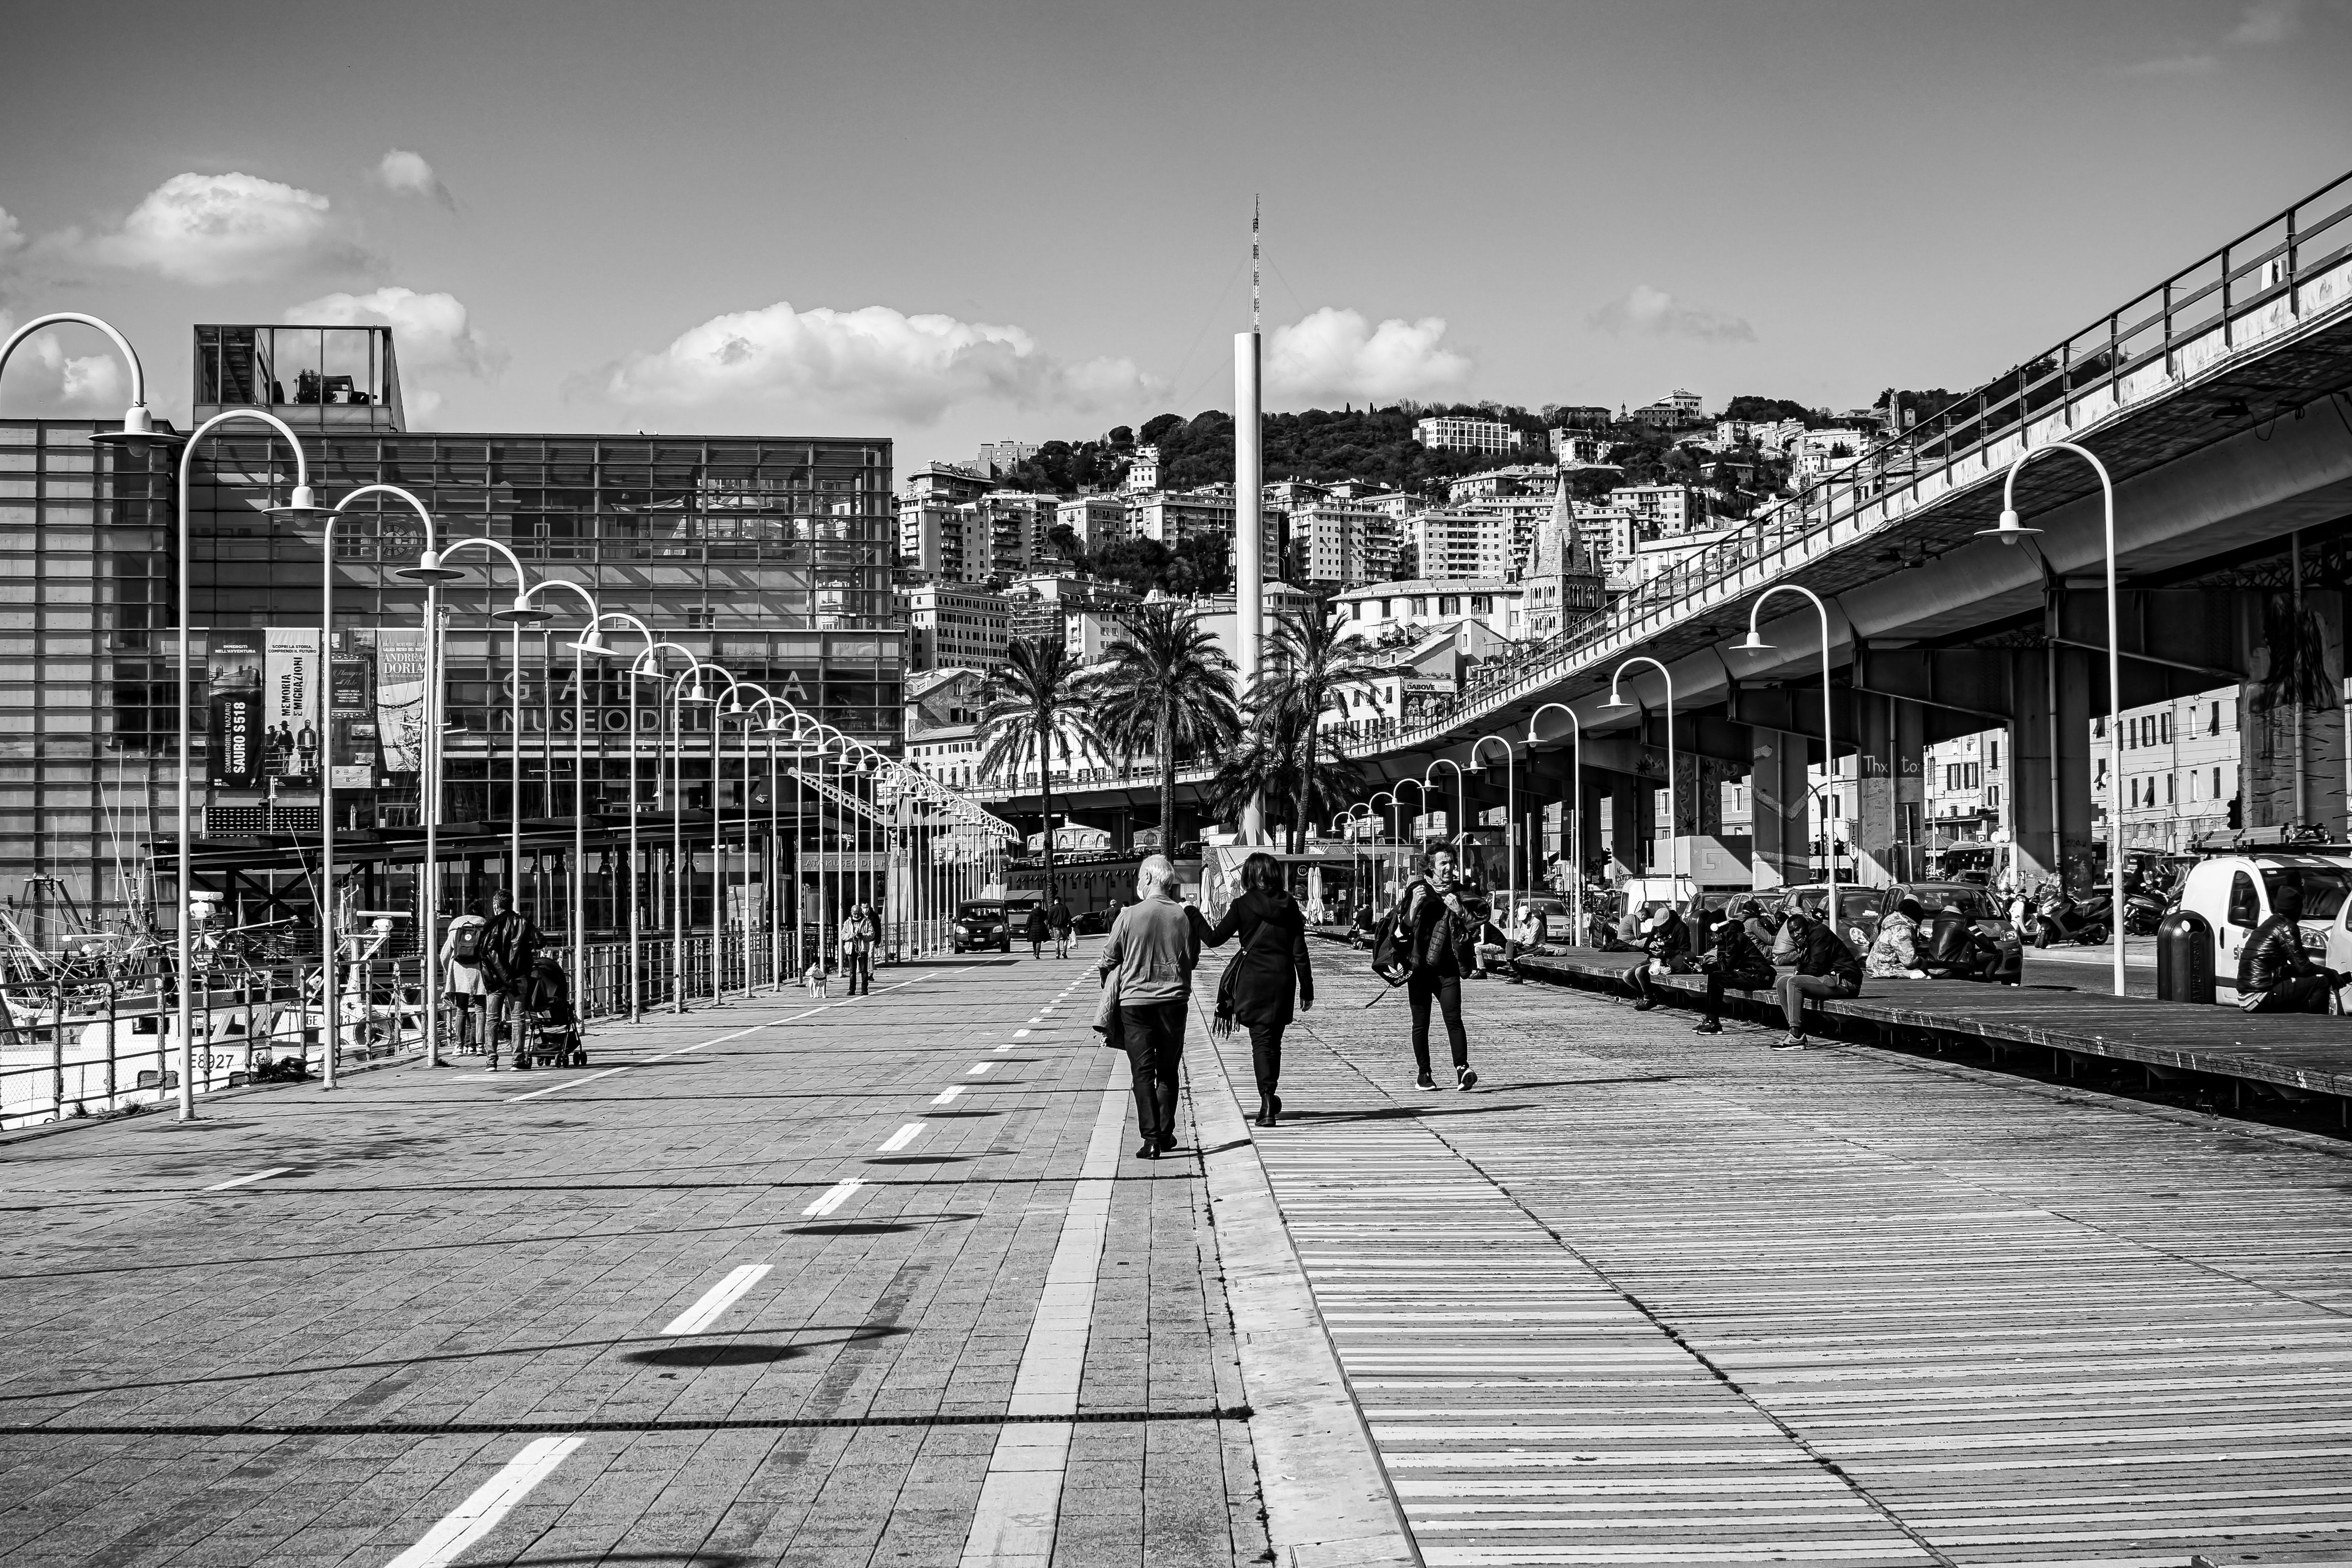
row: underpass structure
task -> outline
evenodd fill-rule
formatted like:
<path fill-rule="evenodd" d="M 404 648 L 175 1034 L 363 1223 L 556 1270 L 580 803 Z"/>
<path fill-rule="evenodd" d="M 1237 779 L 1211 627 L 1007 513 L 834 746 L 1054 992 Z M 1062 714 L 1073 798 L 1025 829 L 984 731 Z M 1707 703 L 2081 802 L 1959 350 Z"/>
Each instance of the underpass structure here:
<path fill-rule="evenodd" d="M 1789 503 L 1554 638 L 1486 668 L 1428 722 L 1342 743 L 1375 791 L 1450 760 L 1470 770 L 1464 803 L 1475 814 L 1504 805 L 1511 792 L 1471 755 L 1482 737 L 1501 736 L 1516 755 L 1517 844 L 1539 846 L 1538 813 L 1558 801 L 1585 863 L 1607 850 L 1629 872 L 1668 834 L 1719 831 L 1718 783 L 1747 777 L 1752 786 L 1756 885 L 1805 881 L 1811 837 L 1806 767 L 1822 762 L 1821 623 L 1796 595 L 1775 599 L 1760 654 L 1739 650 L 1756 600 L 1783 584 L 1808 589 L 1824 603 L 1832 677 L 1827 726 L 1840 754 L 1860 757 L 1859 868 L 1867 883 L 1916 875 L 1926 745 L 1991 727 L 2008 731 L 2019 874 L 2083 879 L 2094 852 L 2092 720 L 2116 709 L 2240 683 L 2246 736 L 2238 787 L 2245 826 L 2346 825 L 2344 598 L 2352 545 L 2352 175 L 2347 175 L 2161 281 Z M 2121 693 L 2106 689 L 2105 551 L 2097 475 L 2072 454 L 2045 453 L 2015 478 L 2015 507 L 2034 535 L 2020 545 L 1992 539 L 2010 468 L 2022 456 L 2063 440 L 2093 452 L 2114 477 Z M 1156 773 L 1056 775 L 1056 808 L 1117 833 L 1152 818 Z M 1034 777 L 975 791 L 1008 816 L 1037 814 Z M 1613 672 L 1637 654 L 1663 663 L 1622 677 L 1633 707 L 1602 711 Z M 1672 826 L 1654 820 L 1669 775 L 1664 721 L 1670 705 L 1676 731 Z M 1179 772 L 1179 808 L 1198 811 L 1208 768 Z"/>

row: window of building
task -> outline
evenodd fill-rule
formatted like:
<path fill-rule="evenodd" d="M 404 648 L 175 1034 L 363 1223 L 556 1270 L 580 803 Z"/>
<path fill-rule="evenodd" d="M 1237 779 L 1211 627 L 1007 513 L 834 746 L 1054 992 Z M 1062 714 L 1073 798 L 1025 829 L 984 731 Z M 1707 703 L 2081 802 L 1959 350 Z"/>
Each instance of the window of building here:
<path fill-rule="evenodd" d="M 1998 811 L 2000 805 L 2000 790 L 1998 785 L 1987 787 L 1985 794 L 1985 803 L 1988 808 Z"/>
<path fill-rule="evenodd" d="M 2166 804 L 2169 805 L 2176 803 L 2176 775 L 2168 773 L 2165 779 L 2166 794 Z"/>
<path fill-rule="evenodd" d="M 2168 711 L 2160 716 L 2158 739 L 2160 743 L 2169 743 L 2172 739 L 2171 715 Z"/>
<path fill-rule="evenodd" d="M 2211 703 L 2208 731 L 2209 734 L 2219 735 L 2221 728 L 2221 702 L 2217 700 Z"/>
<path fill-rule="evenodd" d="M 1427 597 L 1416 596 L 1410 599 L 1410 614 L 1416 617 L 1425 616 L 1427 613 Z"/>
<path fill-rule="evenodd" d="M 2212 769 L 2212 791 L 2211 799 L 2218 800 L 2221 798 L 2221 769 L 2217 766 Z"/>
<path fill-rule="evenodd" d="M 1987 742 L 1987 755 L 1986 765 L 1998 770 L 2000 763 L 1999 748 L 2000 742 L 1997 739 L 1989 739 Z"/>

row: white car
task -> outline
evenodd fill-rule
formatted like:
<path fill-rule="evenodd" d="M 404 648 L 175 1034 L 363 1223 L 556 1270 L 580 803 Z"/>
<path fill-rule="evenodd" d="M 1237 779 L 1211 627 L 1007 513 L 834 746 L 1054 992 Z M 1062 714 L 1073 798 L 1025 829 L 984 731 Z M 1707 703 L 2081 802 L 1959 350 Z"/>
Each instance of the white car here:
<path fill-rule="evenodd" d="M 2352 852 L 2284 848 L 2205 856 L 2189 868 L 2176 909 L 2165 917 L 2158 934 L 2158 994 L 2165 999 L 2238 1005 L 2240 963 L 2249 939 L 2272 912 L 2276 890 L 2290 880 L 2301 884 L 2304 905 L 2299 923 L 2304 949 L 2316 963 L 2352 972 Z M 2210 966 L 2209 989 L 2196 971 L 2195 955 L 2200 948 Z"/>

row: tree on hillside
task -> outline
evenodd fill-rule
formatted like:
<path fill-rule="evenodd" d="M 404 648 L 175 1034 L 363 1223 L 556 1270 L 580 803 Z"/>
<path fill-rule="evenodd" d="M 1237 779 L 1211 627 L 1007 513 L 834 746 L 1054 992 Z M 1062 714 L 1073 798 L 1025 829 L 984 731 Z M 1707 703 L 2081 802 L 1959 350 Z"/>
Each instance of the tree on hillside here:
<path fill-rule="evenodd" d="M 1810 421 L 1813 418 L 1812 409 L 1791 400 L 1742 395 L 1729 399 L 1721 416 L 1725 419 L 1755 423 L 1769 423 L 1786 419 Z"/>
<path fill-rule="evenodd" d="M 1125 633 L 1105 649 L 1107 661 L 1092 682 L 1096 730 L 1126 758 L 1148 745 L 1160 763 L 1160 821 L 1163 851 L 1173 853 L 1174 769 L 1180 763 L 1228 749 L 1239 736 L 1239 714 L 1234 694 L 1234 666 L 1188 606 L 1164 601 L 1142 605 L 1127 615 Z"/>

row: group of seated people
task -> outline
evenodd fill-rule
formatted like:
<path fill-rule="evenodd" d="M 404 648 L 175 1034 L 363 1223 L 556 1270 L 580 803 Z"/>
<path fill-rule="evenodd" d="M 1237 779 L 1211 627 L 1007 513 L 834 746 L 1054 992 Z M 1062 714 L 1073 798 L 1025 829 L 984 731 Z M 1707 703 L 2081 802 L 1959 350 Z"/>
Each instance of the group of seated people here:
<path fill-rule="evenodd" d="M 1956 905 L 1947 903 L 1929 924 L 1918 901 L 1907 898 L 1884 919 L 1866 955 L 1857 955 L 1821 911 L 1795 906 L 1772 913 L 1756 897 L 1735 898 L 1719 912 L 1696 905 L 1688 918 L 1669 905 L 1643 916 L 1632 911 L 1619 937 L 1648 956 L 1627 974 L 1640 1011 L 1658 1005 L 1656 980 L 1671 973 L 1701 973 L 1707 984 L 1705 1013 L 1695 1032 L 1719 1034 L 1724 991 L 1773 992 L 1782 1010 L 1788 1032 L 1774 1048 L 1799 1049 L 1811 1043 L 1804 1027 L 1804 1001 L 1856 996 L 1865 978 L 1947 978 L 1982 981 L 1992 979 L 2001 960 L 2000 946 Z"/>

